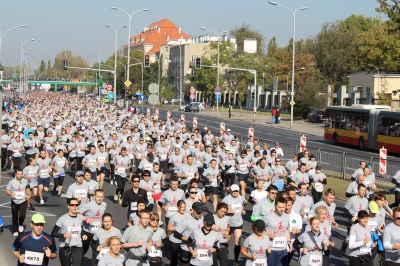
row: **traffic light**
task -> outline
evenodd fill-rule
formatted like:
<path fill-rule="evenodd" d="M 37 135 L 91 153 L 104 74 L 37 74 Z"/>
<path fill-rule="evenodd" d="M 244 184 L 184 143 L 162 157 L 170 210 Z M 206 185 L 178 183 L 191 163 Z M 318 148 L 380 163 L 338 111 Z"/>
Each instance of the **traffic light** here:
<path fill-rule="evenodd" d="M 195 65 L 195 69 L 201 69 L 201 58 L 200 57 L 196 57 Z"/>
<path fill-rule="evenodd" d="M 144 60 L 144 67 L 150 67 L 150 55 L 146 54 L 145 53 Z"/>
<path fill-rule="evenodd" d="M 64 70 L 68 70 L 68 60 L 64 60 L 63 63 L 63 68 Z"/>

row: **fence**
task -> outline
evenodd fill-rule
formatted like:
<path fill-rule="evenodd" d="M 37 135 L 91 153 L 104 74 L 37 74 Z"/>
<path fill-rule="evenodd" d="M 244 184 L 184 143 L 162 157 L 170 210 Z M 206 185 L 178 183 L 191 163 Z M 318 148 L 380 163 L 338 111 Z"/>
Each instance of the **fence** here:
<path fill-rule="evenodd" d="M 343 152 L 338 152 L 307 146 L 307 150 L 309 151 L 309 155 L 313 154 L 325 173 L 337 177 L 345 179 L 347 177 L 351 176 L 359 167 L 361 161 L 366 161 L 367 163 L 372 165 L 372 171 L 375 173 L 376 179 L 382 185 L 386 187 L 394 187 L 390 180 L 400 169 L 400 160 L 391 159 L 387 160 L 387 173 L 384 175 L 379 174 L 379 156 L 366 156 Z M 301 151 L 299 145 L 295 145 L 286 143 L 279 142 L 284 154 L 282 159 L 286 161 L 290 160 L 292 154 L 297 154 Z M 274 147 L 276 142 L 271 140 L 258 139 L 261 147 L 266 143 L 270 149 Z M 246 138 L 242 137 L 241 142 L 244 146 L 247 142 L 243 142 Z"/>

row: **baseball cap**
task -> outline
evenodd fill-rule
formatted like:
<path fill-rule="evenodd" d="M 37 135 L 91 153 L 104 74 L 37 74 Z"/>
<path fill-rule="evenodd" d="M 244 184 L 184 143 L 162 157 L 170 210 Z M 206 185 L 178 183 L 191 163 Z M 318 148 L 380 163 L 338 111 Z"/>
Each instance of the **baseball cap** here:
<path fill-rule="evenodd" d="M 78 176 L 84 176 L 84 172 L 82 171 L 77 171 L 75 175 Z"/>
<path fill-rule="evenodd" d="M 230 148 L 226 146 L 225 149 L 226 150 L 230 150 Z"/>
<path fill-rule="evenodd" d="M 205 215 L 203 221 L 205 221 L 207 225 L 214 225 L 215 223 L 214 217 L 213 214 L 208 213 L 208 214 Z"/>
<path fill-rule="evenodd" d="M 231 132 L 231 129 L 228 129 L 225 131 L 230 132 Z"/>
<path fill-rule="evenodd" d="M 41 223 L 45 224 L 43 223 L 45 223 L 45 218 L 42 214 L 38 213 L 37 213 L 33 215 L 31 219 L 31 222 L 36 224 Z"/>
<path fill-rule="evenodd" d="M 214 145 L 218 145 L 218 143 L 216 142 L 211 143 Z"/>
<path fill-rule="evenodd" d="M 199 202 L 195 202 L 194 204 L 193 202 L 192 208 L 195 212 L 199 214 L 203 213 L 204 209 L 203 205 Z"/>
<path fill-rule="evenodd" d="M 255 228 L 259 231 L 261 231 L 265 230 L 266 226 L 264 221 L 260 219 L 258 220 L 256 220 L 254 224 Z"/>
<path fill-rule="evenodd" d="M 58 142 L 63 142 L 63 140 L 64 139 L 60 138 L 59 137 Z"/>
<path fill-rule="evenodd" d="M 230 191 L 239 191 L 239 186 L 236 184 L 232 184 L 234 185 L 231 185 L 230 189 L 232 190 Z"/>
<path fill-rule="evenodd" d="M 218 153 L 218 152 L 215 148 L 214 150 L 213 148 L 212 153 Z"/>
<path fill-rule="evenodd" d="M 379 207 L 377 203 L 375 202 L 377 201 L 371 201 L 369 204 L 369 208 L 372 213 L 377 214 L 379 211 Z"/>

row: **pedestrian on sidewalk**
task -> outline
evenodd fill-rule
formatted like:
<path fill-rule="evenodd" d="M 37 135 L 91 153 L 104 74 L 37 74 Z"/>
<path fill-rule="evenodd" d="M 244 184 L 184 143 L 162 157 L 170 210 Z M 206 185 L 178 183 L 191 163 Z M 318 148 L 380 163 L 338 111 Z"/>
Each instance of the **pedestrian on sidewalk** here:
<path fill-rule="evenodd" d="M 280 123 L 280 112 L 281 112 L 280 108 L 277 108 L 276 111 L 275 119 L 275 123 L 278 124 Z"/>
<path fill-rule="evenodd" d="M 276 115 L 277 111 L 274 105 L 271 110 L 272 120 L 272 124 L 275 124 L 276 119 Z"/>
<path fill-rule="evenodd" d="M 233 105 L 229 105 L 228 111 L 229 115 L 229 118 L 231 118 L 232 106 Z"/>

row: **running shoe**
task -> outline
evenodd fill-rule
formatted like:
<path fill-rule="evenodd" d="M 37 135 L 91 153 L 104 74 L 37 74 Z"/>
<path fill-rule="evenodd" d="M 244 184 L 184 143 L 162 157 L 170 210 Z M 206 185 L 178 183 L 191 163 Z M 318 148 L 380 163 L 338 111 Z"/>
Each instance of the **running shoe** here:
<path fill-rule="evenodd" d="M 44 205 L 45 204 L 44 200 L 40 200 L 40 205 Z"/>
<path fill-rule="evenodd" d="M 117 201 L 118 201 L 118 195 L 116 193 L 114 196 L 114 200 Z"/>
<path fill-rule="evenodd" d="M 14 232 L 13 235 L 14 237 L 18 237 L 19 232 L 18 234 L 18 232 Z"/>
<path fill-rule="evenodd" d="M 24 227 L 23 226 L 19 226 L 18 232 L 19 231 L 21 234 L 24 230 Z"/>

